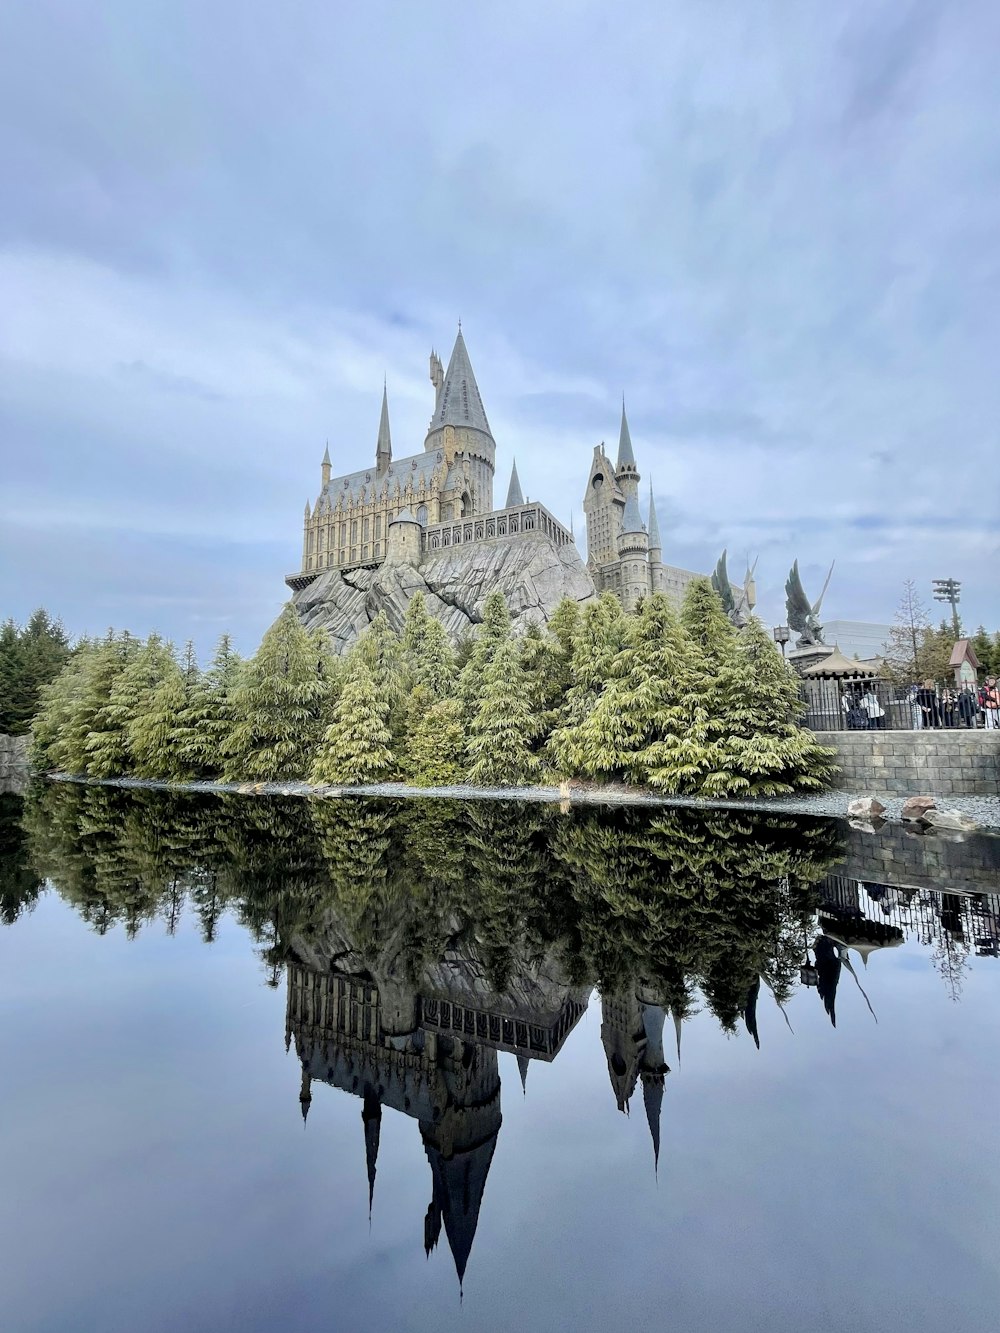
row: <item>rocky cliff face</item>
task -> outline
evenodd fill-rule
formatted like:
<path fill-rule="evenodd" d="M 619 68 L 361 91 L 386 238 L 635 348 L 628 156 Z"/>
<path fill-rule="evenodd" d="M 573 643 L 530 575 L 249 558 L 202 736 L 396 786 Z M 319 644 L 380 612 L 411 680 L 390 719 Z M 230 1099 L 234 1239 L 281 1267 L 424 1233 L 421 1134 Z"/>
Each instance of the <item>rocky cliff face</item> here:
<path fill-rule="evenodd" d="M 327 630 L 336 652 L 345 652 L 382 609 L 393 626 L 399 630 L 409 601 L 416 592 L 423 592 L 429 612 L 441 621 L 454 643 L 481 622 L 484 602 L 493 589 L 501 590 L 508 604 L 515 629 L 522 631 L 532 622 L 543 626 L 564 596 L 583 603 L 596 596 L 590 576 L 574 545 L 558 546 L 542 533 L 528 533 L 515 538 L 453 547 L 436 552 L 417 567 L 406 565 L 384 565 L 375 570 L 327 571 L 292 598 L 304 626 Z"/>
<path fill-rule="evenodd" d="M 26 786 L 29 774 L 28 752 L 31 741 L 31 736 L 11 736 L 0 733 L 0 794 L 20 792 Z"/>

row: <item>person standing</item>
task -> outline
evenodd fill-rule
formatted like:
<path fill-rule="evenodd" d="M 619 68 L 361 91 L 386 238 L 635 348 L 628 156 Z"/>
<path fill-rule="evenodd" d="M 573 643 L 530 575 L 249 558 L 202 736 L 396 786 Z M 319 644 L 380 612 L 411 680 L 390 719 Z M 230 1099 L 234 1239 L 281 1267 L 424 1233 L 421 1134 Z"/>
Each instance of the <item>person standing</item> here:
<path fill-rule="evenodd" d="M 925 679 L 917 694 L 917 699 L 921 712 L 921 724 L 923 728 L 934 728 L 940 726 L 940 719 L 935 684 L 932 679 Z"/>
<path fill-rule="evenodd" d="M 867 729 L 881 729 L 884 725 L 884 711 L 878 698 L 874 685 L 869 685 L 862 698 L 862 707 L 867 717 Z"/>
<path fill-rule="evenodd" d="M 940 707 L 943 726 L 949 728 L 957 726 L 957 696 L 955 690 L 950 686 L 946 686 L 941 690 L 940 701 Z"/>
<path fill-rule="evenodd" d="M 997 729 L 1000 725 L 1000 693 L 995 676 L 988 676 L 985 682 L 980 695 L 980 702 L 984 715 L 986 729 Z"/>
<path fill-rule="evenodd" d="M 958 713 L 961 724 L 968 728 L 975 728 L 977 724 L 977 719 L 979 712 L 979 703 L 977 691 L 967 681 L 958 695 Z"/>

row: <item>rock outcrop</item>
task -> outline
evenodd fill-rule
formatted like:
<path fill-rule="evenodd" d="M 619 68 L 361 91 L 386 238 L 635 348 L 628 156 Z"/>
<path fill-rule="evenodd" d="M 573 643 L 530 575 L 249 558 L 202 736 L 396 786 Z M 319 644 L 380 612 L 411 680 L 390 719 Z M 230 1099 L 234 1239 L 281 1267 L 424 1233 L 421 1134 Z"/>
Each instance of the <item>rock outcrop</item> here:
<path fill-rule="evenodd" d="M 21 792 L 26 785 L 29 775 L 28 753 L 31 742 L 31 736 L 12 736 L 0 733 L 0 794 Z"/>
<path fill-rule="evenodd" d="M 593 582 L 574 544 L 558 545 L 537 531 L 516 537 L 445 548 L 425 558 L 418 566 L 386 563 L 375 569 L 328 570 L 291 598 L 306 629 L 326 629 L 338 654 L 348 649 L 380 611 L 384 610 L 393 628 L 401 628 L 409 600 L 418 592 L 423 593 L 429 613 L 442 622 L 452 641 L 457 642 L 481 622 L 486 597 L 495 589 L 502 592 L 510 609 L 515 631 L 523 632 L 531 623 L 544 625 L 565 596 L 584 603 L 596 596 Z"/>

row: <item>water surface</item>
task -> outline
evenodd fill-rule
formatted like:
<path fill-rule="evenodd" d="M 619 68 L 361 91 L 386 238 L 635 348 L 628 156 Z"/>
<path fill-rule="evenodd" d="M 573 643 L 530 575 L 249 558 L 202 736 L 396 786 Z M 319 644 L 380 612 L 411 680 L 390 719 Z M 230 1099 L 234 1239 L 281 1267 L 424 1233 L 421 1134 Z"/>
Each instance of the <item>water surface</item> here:
<path fill-rule="evenodd" d="M 16 1330 L 619 1329 L 749 1330 L 814 1323 L 833 1330 L 986 1329 L 996 1326 L 1000 1217 L 993 1120 L 1000 1101 L 997 843 L 867 839 L 833 821 L 713 813 L 574 810 L 481 804 L 265 801 L 51 787 L 0 809 L 0 1144 L 4 1329 Z"/>

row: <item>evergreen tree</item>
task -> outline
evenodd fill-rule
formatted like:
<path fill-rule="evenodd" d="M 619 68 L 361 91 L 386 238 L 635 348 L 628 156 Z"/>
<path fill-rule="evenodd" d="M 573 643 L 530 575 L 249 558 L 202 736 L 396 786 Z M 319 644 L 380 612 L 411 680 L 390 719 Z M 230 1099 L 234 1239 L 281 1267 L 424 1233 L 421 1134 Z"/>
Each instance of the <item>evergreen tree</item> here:
<path fill-rule="evenodd" d="M 71 653 L 66 633 L 60 622 L 52 620 L 46 611 L 40 608 L 33 613 L 26 626 L 19 630 L 13 620 L 6 621 L 0 629 L 0 733 L 25 734 L 30 728 L 32 719 L 39 707 L 42 691 L 63 669 Z"/>
<path fill-rule="evenodd" d="M 980 624 L 971 640 L 971 645 L 979 662 L 981 672 L 985 675 L 996 675 L 1000 667 L 1000 635 L 989 636 L 984 626 Z"/>
<path fill-rule="evenodd" d="M 725 612 L 721 600 L 708 578 L 699 577 L 692 580 L 685 590 L 680 615 L 681 626 L 702 658 L 709 676 L 715 675 L 723 662 L 727 660 L 735 643 L 736 631 Z"/>
<path fill-rule="evenodd" d="M 497 644 L 486 667 L 474 705 L 473 717 L 468 733 L 469 779 L 474 783 L 485 786 L 512 786 L 525 784 L 537 777 L 540 771 L 539 761 L 531 751 L 529 741 L 532 720 L 523 688 L 517 647 L 508 636 Z"/>
<path fill-rule="evenodd" d="M 225 634 L 220 638 L 210 669 L 189 682 L 186 702 L 177 719 L 177 739 L 181 762 L 197 777 L 215 776 L 222 770 L 223 748 L 234 725 L 233 695 L 243 665 L 240 657 L 233 648 L 229 634 Z"/>
<path fill-rule="evenodd" d="M 379 684 L 373 664 L 374 652 L 356 651 L 352 653 L 339 697 L 332 711 L 332 720 L 317 750 L 310 775 L 310 781 L 317 784 L 372 784 L 387 780 L 394 772 L 393 738 L 390 726 L 391 700 Z"/>
<path fill-rule="evenodd" d="M 83 654 L 81 675 L 74 683 L 76 692 L 73 698 L 68 700 L 57 743 L 52 747 L 50 756 L 56 767 L 75 774 L 91 774 L 92 754 L 90 743 L 95 730 L 100 726 L 119 678 L 132 662 L 139 651 L 139 641 L 127 632 L 117 636 L 111 630 L 105 638 Z"/>
<path fill-rule="evenodd" d="M 57 677 L 41 691 L 39 708 L 33 723 L 32 766 L 42 772 L 58 770 L 82 772 L 82 767 L 73 768 L 70 756 L 70 735 L 92 665 L 91 658 L 99 649 L 97 645 L 83 641 Z M 81 755 L 84 751 L 86 735 L 84 731 L 80 747 Z"/>
<path fill-rule="evenodd" d="M 625 642 L 628 621 L 617 598 L 613 594 L 605 593 L 596 601 L 586 606 L 573 639 L 573 651 L 570 666 L 570 684 L 558 713 L 555 726 L 547 746 L 547 752 L 556 768 L 565 775 L 580 774 L 581 744 L 580 729 L 595 705 L 606 683 L 612 664 Z"/>
<path fill-rule="evenodd" d="M 462 702 L 467 724 L 471 721 L 479 696 L 484 676 L 499 646 L 510 638 L 511 630 L 510 612 L 502 593 L 497 590 L 489 594 L 484 604 L 483 619 L 476 634 L 468 660 L 461 670 L 458 680 L 458 696 Z"/>
<path fill-rule="evenodd" d="M 239 676 L 232 695 L 233 725 L 223 745 L 225 779 L 232 781 L 264 781 L 303 777 L 309 767 L 324 712 L 327 682 L 318 666 L 315 644 L 300 623 L 293 607 L 289 603 L 265 634 L 258 651 Z"/>
<path fill-rule="evenodd" d="M 443 626 L 439 621 L 428 614 L 423 593 L 417 592 L 411 599 L 407 607 L 401 641 L 402 669 L 408 688 L 423 686 L 434 700 L 446 699 L 454 692 L 457 675 L 455 656 Z"/>
<path fill-rule="evenodd" d="M 183 670 L 174 662 L 170 662 L 147 704 L 127 727 L 127 746 L 133 762 L 133 771 L 137 777 L 170 781 L 186 781 L 194 775 L 185 757 L 183 745 L 184 733 L 178 726 L 178 719 L 182 718 L 190 702 L 190 693 Z"/>
<path fill-rule="evenodd" d="M 456 785 L 464 780 L 465 758 L 465 736 L 460 702 L 454 697 L 435 701 L 425 687 L 419 685 L 411 697 L 411 723 L 407 734 L 404 764 L 404 775 L 407 781 L 416 786 L 443 786 Z"/>
<path fill-rule="evenodd" d="M 118 777 L 132 772 L 134 760 L 130 742 L 130 729 L 139 717 L 148 710 L 154 693 L 169 671 L 177 668 L 172 646 L 166 643 L 156 634 L 152 634 L 116 677 L 106 703 L 96 710 L 91 730 L 86 743 L 88 757 L 87 772 L 92 776 L 106 778 Z"/>
<path fill-rule="evenodd" d="M 578 727 L 570 754 L 576 771 L 590 778 L 648 782 L 670 792 L 694 789 L 709 762 L 707 718 L 699 691 L 700 677 L 698 657 L 664 594 L 656 593 L 644 598 L 638 613 L 632 617 L 625 645 L 614 658 L 606 683 L 591 711 Z"/>
<path fill-rule="evenodd" d="M 523 689 L 529 717 L 529 736 L 534 750 L 539 750 L 547 738 L 558 717 L 570 680 L 570 660 L 565 656 L 560 641 L 550 634 L 544 634 L 536 624 L 528 627 L 521 644 L 520 657 Z"/>
<path fill-rule="evenodd" d="M 710 795 L 744 794 L 755 795 L 777 795 L 827 786 L 833 774 L 832 751 L 817 744 L 812 732 L 798 724 L 803 710 L 798 680 L 757 618 L 752 616 L 740 634 L 736 652 L 724 669 L 721 694 L 725 704 L 713 744 L 712 771 L 704 777 L 701 790 Z"/>

